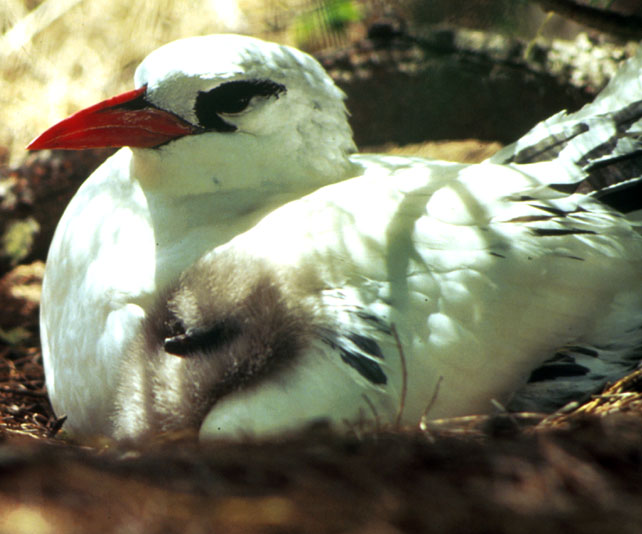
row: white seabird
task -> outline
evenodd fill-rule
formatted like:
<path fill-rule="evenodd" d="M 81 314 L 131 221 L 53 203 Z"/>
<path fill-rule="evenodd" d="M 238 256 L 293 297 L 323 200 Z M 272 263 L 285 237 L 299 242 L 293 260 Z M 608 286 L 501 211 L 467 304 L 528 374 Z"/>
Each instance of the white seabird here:
<path fill-rule="evenodd" d="M 126 146 L 104 163 L 82 186 L 63 215 L 51 245 L 43 287 L 41 329 L 47 386 L 56 414 L 68 416 L 66 427 L 79 436 L 103 434 L 129 439 L 183 425 L 200 427 L 202 437 L 280 432 L 319 418 L 350 426 L 366 420 L 395 421 L 405 388 L 403 423 L 416 424 L 430 403 L 430 418 L 488 411 L 491 399 L 506 401 L 547 358 L 588 375 L 594 359 L 604 374 L 615 374 L 629 367 L 642 340 L 642 241 L 636 223 L 624 213 L 638 208 L 622 202 L 637 181 L 591 196 L 571 192 L 579 182 L 604 171 L 637 178 L 642 91 L 639 56 L 627 64 L 594 103 L 571 115 L 558 114 L 483 164 L 466 165 L 410 158 L 355 154 L 341 93 L 314 58 L 294 49 L 247 37 L 218 35 L 180 40 L 152 52 L 137 69 L 135 90 L 82 111 L 58 124 L 31 143 L 30 149 Z M 282 333 L 287 351 L 271 350 Z M 245 347 L 268 346 L 267 353 L 247 352 Z M 279 306 L 261 301 L 266 290 Z M 280 316 L 290 328 L 275 326 Z M 274 318 L 275 329 L 263 329 Z"/>

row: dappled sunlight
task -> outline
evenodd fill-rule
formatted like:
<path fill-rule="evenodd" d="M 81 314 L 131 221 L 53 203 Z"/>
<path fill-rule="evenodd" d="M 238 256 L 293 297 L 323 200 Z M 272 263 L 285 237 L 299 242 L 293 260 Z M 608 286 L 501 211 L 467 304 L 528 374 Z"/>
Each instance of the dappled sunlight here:
<path fill-rule="evenodd" d="M 41 131 L 71 113 L 131 88 L 134 70 L 143 57 L 159 46 L 178 38 L 222 32 L 247 33 L 291 44 L 294 37 L 288 30 L 288 22 L 311 5 L 307 0 L 262 1 L 258 0 L 163 0 L 152 2 L 59 0 L 46 0 L 30 12 L 27 0 L 5 0 L 0 6 L 0 63 L 0 123 L 5 126 L 0 133 L 0 146 L 8 146 L 14 163 L 24 159 L 24 146 Z"/>

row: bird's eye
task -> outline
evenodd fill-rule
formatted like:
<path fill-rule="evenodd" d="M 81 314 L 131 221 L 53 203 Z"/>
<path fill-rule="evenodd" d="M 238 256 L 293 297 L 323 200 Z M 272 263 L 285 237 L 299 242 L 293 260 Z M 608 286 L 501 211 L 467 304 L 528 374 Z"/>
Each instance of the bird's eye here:
<path fill-rule="evenodd" d="M 243 96 L 231 95 L 229 99 L 219 103 L 221 113 L 228 113 L 230 114 L 239 113 L 246 109 L 252 97 L 247 96 Z"/>
<path fill-rule="evenodd" d="M 254 80 L 239 80 L 224 83 L 208 91 L 199 92 L 196 99 L 194 110 L 200 125 L 206 128 L 221 131 L 232 131 L 236 129 L 233 125 L 229 124 L 222 119 L 218 114 L 235 114 L 243 112 L 247 108 L 254 97 L 269 97 L 273 96 L 277 98 L 286 91 L 286 87 L 270 80 L 252 79 Z"/>
<path fill-rule="evenodd" d="M 177 329 L 169 330 L 170 336 L 165 337 L 163 345 L 164 349 L 167 353 L 179 356 L 188 356 L 200 353 L 207 354 L 211 354 L 222 347 L 230 343 L 239 336 L 242 330 L 241 324 L 233 318 L 227 318 L 222 320 L 214 322 L 198 329 L 185 330 L 182 325 Z"/>

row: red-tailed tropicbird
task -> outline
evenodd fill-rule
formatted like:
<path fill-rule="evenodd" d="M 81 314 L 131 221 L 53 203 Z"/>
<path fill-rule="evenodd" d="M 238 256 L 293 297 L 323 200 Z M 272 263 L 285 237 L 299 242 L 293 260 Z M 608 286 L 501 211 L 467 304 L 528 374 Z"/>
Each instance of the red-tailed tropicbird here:
<path fill-rule="evenodd" d="M 177 40 L 151 53 L 135 72 L 136 89 L 80 112 L 55 125 L 31 143 L 29 149 L 123 147 L 88 178 L 67 207 L 52 241 L 43 285 L 41 323 L 44 366 L 50 398 L 57 414 L 67 416 L 66 428 L 79 436 L 102 434 L 128 439 L 187 426 L 207 437 L 279 432 L 322 418 L 342 427 L 366 422 L 391 423 L 401 414 L 403 424 L 416 424 L 423 416 L 442 417 L 489 411 L 492 398 L 504 402 L 531 377 L 535 379 L 514 400 L 521 407 L 552 405 L 630 367 L 642 340 L 642 237 L 628 213 L 638 207 L 639 146 L 642 111 L 641 56 L 632 59 L 593 103 L 574 114 L 559 113 L 483 164 L 469 165 L 378 155 L 356 155 L 341 92 L 313 58 L 295 49 L 244 36 L 218 35 Z M 572 193 L 578 183 L 604 173 L 630 181 L 593 195 Z M 540 380 L 550 376 L 567 376 L 568 380 Z"/>

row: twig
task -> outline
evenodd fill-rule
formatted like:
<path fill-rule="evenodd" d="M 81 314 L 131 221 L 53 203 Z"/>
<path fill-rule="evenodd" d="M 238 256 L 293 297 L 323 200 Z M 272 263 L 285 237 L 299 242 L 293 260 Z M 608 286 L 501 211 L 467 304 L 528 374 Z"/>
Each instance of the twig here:
<path fill-rule="evenodd" d="M 0 393 L 5 393 L 26 396 L 41 398 L 46 398 L 47 394 L 43 392 L 34 391 L 28 390 L 18 389 L 6 386 L 0 386 Z"/>
<path fill-rule="evenodd" d="M 529 60 L 532 52 L 538 39 L 541 35 L 545 27 L 551 20 L 554 14 L 553 12 L 548 12 L 544 20 L 540 25 L 537 31 L 535 36 L 529 42 L 524 50 L 523 56 L 525 60 Z"/>
<path fill-rule="evenodd" d="M 443 380 L 443 376 L 440 376 L 435 387 L 433 394 L 422 416 L 420 424 L 421 427 L 426 427 L 426 421 L 429 413 L 437 399 L 440 387 Z"/>
<path fill-rule="evenodd" d="M 376 408 L 371 400 L 366 394 L 362 394 L 362 396 L 365 401 L 369 407 L 373 414 L 375 419 L 375 428 L 377 432 L 381 430 L 381 427 L 379 415 L 376 409 Z"/>
<path fill-rule="evenodd" d="M 407 368 L 406 361 L 402 345 L 395 325 L 392 322 L 391 327 L 391 331 L 396 343 L 400 358 L 402 371 L 402 389 L 399 409 L 394 426 L 399 429 L 405 407 L 407 392 Z"/>
<path fill-rule="evenodd" d="M 47 435 L 52 438 L 56 436 L 56 435 L 61 429 L 63 425 L 67 419 L 67 415 L 57 418 L 48 426 L 47 431 Z"/>

